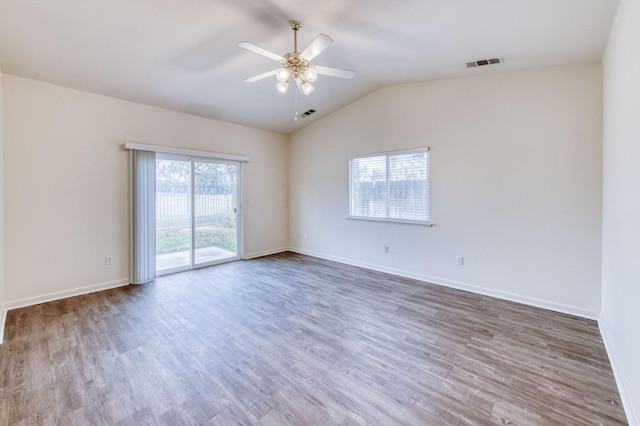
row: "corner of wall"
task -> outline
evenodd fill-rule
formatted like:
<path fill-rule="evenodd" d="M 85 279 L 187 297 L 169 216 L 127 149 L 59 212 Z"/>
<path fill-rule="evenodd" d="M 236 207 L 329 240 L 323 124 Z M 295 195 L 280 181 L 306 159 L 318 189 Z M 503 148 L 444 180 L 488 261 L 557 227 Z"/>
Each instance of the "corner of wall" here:
<path fill-rule="evenodd" d="M 4 154 L 4 120 L 3 97 L 2 71 L 0 68 L 0 345 L 3 341 L 6 316 L 6 308 L 4 298 L 5 294 L 4 253 Z"/>
<path fill-rule="evenodd" d="M 612 342 L 605 318 L 603 314 L 601 314 L 598 320 L 598 324 L 600 332 L 611 366 L 618 389 L 622 403 L 627 419 L 629 425 L 640 425 L 640 417 L 635 410 L 628 387 L 622 368 L 616 357 L 613 349 Z"/>
<path fill-rule="evenodd" d="M 640 213 L 640 201 L 633 196 L 640 181 L 640 173 L 636 160 L 640 154 L 640 146 L 636 143 L 640 137 L 640 128 L 637 123 L 637 107 L 640 103 L 640 79 L 636 71 L 640 65 L 640 59 L 636 54 L 640 38 L 640 27 L 636 24 L 640 18 L 640 0 L 620 0 L 603 57 L 603 90 L 604 96 L 603 149 L 602 283 L 600 331 L 618 387 L 629 425 L 640 426 L 640 377 L 638 363 L 640 359 L 640 336 L 637 325 L 640 321 L 640 313 L 638 309 L 640 272 L 637 267 L 637 260 L 640 255 L 639 236 L 637 230 L 637 218 Z"/>
<path fill-rule="evenodd" d="M 285 190 L 286 208 L 285 212 L 286 216 L 286 242 L 287 248 L 291 243 L 290 228 L 291 206 L 290 202 L 291 198 L 290 196 L 291 190 L 291 165 L 290 161 L 291 155 L 292 135 L 286 135 L 286 145 L 285 156 L 286 154 L 285 164 L 287 165 L 286 176 L 286 186 Z"/>
<path fill-rule="evenodd" d="M 4 341 L 4 332 L 6 324 L 7 310 L 3 304 L 0 308 L 0 343 L 1 345 Z"/>

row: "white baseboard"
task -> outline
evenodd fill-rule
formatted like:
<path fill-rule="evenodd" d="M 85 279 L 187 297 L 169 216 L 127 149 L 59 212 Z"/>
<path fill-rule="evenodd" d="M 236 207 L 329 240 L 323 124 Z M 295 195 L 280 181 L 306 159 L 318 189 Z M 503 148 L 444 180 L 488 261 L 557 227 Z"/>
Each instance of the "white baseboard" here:
<path fill-rule="evenodd" d="M 640 426 L 640 417 L 636 412 L 626 384 L 625 377 L 616 358 L 607 329 L 606 321 L 603 316 L 600 316 L 598 323 L 601 335 L 614 375 L 618 388 L 622 403 L 627 419 L 629 426 Z"/>
<path fill-rule="evenodd" d="M 599 316 L 599 312 L 597 312 L 578 307 L 530 297 L 488 288 L 467 283 L 454 281 L 438 277 L 419 274 L 409 271 L 386 267 L 356 260 L 334 256 L 293 247 L 289 247 L 289 251 L 337 262 L 347 264 L 416 280 L 429 283 L 471 292 L 533 306 L 589 319 L 597 320 Z"/>
<path fill-rule="evenodd" d="M 2 308 L 0 323 L 0 344 L 3 343 L 7 314 L 9 310 L 24 307 L 80 295 L 109 289 L 124 286 L 129 284 L 129 278 L 77 288 L 28 298 L 21 299 L 6 303 Z"/>
<path fill-rule="evenodd" d="M 289 247 L 281 247 L 281 248 L 266 250 L 258 252 L 256 252 L 244 255 L 243 260 L 247 260 L 265 256 L 281 253 L 287 251 L 291 250 L 290 249 Z"/>
<path fill-rule="evenodd" d="M 4 333 L 6 323 L 7 311 L 6 306 L 2 306 L 1 308 L 0 315 L 0 344 L 2 344 L 3 343 Z"/>
<path fill-rule="evenodd" d="M 124 286 L 129 284 L 129 278 L 108 282 L 57 292 L 47 294 L 28 298 L 21 299 L 9 302 L 5 304 L 5 311 L 25 307 L 57 300 L 80 295 Z"/>

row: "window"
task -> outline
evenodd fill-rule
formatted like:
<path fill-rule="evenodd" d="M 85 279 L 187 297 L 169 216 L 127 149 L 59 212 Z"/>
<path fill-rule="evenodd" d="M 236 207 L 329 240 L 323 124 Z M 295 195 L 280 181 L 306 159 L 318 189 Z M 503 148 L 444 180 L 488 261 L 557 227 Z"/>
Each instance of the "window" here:
<path fill-rule="evenodd" d="M 412 223 L 429 225 L 430 216 L 429 187 L 429 148 L 382 153 L 351 157 L 349 163 L 350 201 L 349 218 Z"/>

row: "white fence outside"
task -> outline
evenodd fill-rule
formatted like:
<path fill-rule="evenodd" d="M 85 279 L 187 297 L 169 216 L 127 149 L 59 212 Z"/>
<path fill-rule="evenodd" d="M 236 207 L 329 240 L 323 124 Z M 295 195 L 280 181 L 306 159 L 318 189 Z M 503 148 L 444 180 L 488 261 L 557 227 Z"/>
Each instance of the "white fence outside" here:
<path fill-rule="evenodd" d="M 191 217 L 190 210 L 191 206 L 189 193 L 161 192 L 156 192 L 156 228 L 161 228 L 189 226 Z M 232 217 L 234 205 L 232 194 L 196 194 L 195 199 L 196 225 L 200 225 L 214 223 Z"/>

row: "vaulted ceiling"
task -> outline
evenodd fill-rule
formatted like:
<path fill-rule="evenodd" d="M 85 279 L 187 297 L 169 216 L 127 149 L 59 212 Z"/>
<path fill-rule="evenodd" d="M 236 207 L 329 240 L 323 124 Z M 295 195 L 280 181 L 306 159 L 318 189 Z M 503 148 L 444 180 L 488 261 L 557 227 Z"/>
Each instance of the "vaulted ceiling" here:
<path fill-rule="evenodd" d="M 543 67 L 601 61 L 617 0 L 294 0 L 0 0 L 0 66 L 3 72 L 127 100 L 282 133 L 290 133 L 385 85 Z M 281 55 L 293 51 L 293 36 L 287 20 L 297 19 L 304 24 L 298 35 L 299 52 L 321 32 L 332 37 L 335 42 L 312 62 L 316 64 L 354 70 L 357 75 L 350 81 L 321 75 L 314 84 L 316 91 L 309 96 L 298 95 L 291 88 L 284 96 L 276 91 L 276 77 L 245 84 L 244 79 L 278 67 L 277 62 L 237 47 L 240 41 L 249 41 Z M 465 62 L 502 56 L 505 63 L 467 69 Z M 294 120 L 295 113 L 315 109 L 314 115 Z"/>

